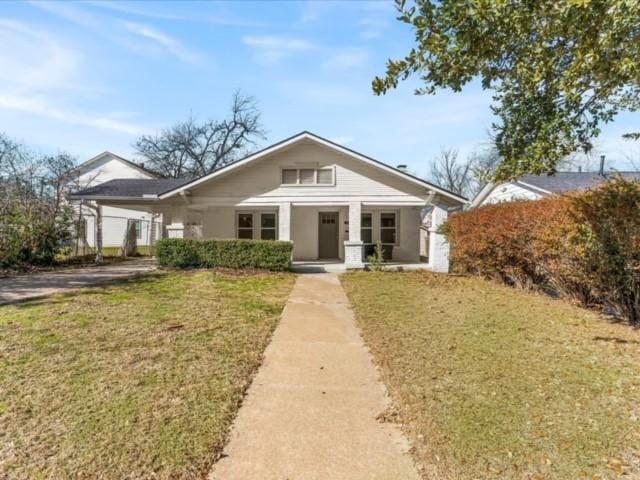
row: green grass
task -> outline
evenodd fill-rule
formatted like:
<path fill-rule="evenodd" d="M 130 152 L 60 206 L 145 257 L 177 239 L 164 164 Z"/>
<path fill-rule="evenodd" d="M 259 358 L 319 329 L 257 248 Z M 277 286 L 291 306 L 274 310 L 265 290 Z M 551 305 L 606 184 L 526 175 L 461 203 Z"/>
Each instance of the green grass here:
<path fill-rule="evenodd" d="M 287 274 L 236 274 L 202 271 L 191 273 L 170 273 L 144 277 L 124 283 L 0 308 L 0 478 L 25 479 L 50 478 L 202 478 L 221 450 L 230 425 L 280 314 L 295 277 Z"/>
<path fill-rule="evenodd" d="M 424 272 L 390 273 L 352 273 L 341 277 L 364 334 L 393 397 L 397 415 L 410 438 L 416 460 L 422 465 L 425 478 L 485 479 L 548 479 L 617 478 L 623 473 L 637 479 L 640 473 L 640 333 L 626 325 L 611 323 L 599 315 L 544 296 L 525 293 L 478 279 L 440 276 Z"/>

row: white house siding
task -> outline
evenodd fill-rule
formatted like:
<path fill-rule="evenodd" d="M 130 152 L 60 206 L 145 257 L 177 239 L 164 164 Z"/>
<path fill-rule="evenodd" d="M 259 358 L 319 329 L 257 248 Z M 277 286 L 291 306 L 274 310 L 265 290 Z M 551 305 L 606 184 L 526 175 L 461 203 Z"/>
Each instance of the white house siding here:
<path fill-rule="evenodd" d="M 80 167 L 76 175 L 68 184 L 71 190 L 93 186 L 114 179 L 143 179 L 154 178 L 153 176 L 122 161 L 107 152 L 98 159 Z M 137 244 L 144 246 L 149 244 L 149 230 L 151 226 L 151 215 L 143 211 L 120 208 L 109 206 L 102 206 L 103 224 L 103 246 L 108 247 L 121 246 L 124 240 L 128 223 L 126 219 L 133 219 L 142 220 L 142 238 L 137 240 Z M 96 229 L 93 209 L 85 208 L 83 213 L 86 217 L 87 242 L 90 247 L 95 247 L 95 233 Z M 155 222 L 161 222 L 157 218 Z"/>
<path fill-rule="evenodd" d="M 197 203 L 198 197 L 205 197 L 207 202 L 218 200 L 252 203 L 283 201 L 311 203 L 315 201 L 347 202 L 359 198 L 375 197 L 375 201 L 409 201 L 424 202 L 425 188 L 408 182 L 332 150 L 313 144 L 294 146 L 263 159 L 258 160 L 247 168 L 235 170 L 212 181 L 193 188 L 191 192 L 193 201 Z M 335 168 L 335 185 L 319 186 L 285 186 L 281 184 L 282 168 Z M 315 197 L 323 197 L 318 201 Z"/>
<path fill-rule="evenodd" d="M 543 197 L 542 193 L 537 193 L 531 190 L 525 188 L 514 183 L 504 183 L 495 186 L 488 196 L 482 201 L 481 205 L 485 205 L 512 201 L 517 200 L 536 200 Z"/>

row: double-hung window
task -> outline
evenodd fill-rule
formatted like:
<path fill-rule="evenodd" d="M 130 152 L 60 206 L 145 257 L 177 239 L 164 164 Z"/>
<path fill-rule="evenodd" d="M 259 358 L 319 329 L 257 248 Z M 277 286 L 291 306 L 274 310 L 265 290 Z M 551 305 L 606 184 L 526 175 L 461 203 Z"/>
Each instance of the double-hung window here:
<path fill-rule="evenodd" d="M 397 222 L 396 213 L 389 212 L 387 213 L 380 213 L 380 240 L 382 244 L 396 244 L 397 238 Z"/>
<path fill-rule="evenodd" d="M 253 239 L 253 213 L 238 213 L 237 220 L 237 239 Z"/>
<path fill-rule="evenodd" d="M 276 213 L 261 213 L 261 240 L 276 240 Z"/>

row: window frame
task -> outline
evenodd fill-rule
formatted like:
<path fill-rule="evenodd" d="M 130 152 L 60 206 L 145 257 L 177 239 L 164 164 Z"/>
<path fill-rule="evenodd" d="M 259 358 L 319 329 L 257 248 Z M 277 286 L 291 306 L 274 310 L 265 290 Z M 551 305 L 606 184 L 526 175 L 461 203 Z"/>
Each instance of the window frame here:
<path fill-rule="evenodd" d="M 379 214 L 379 226 L 378 224 L 379 236 L 380 242 L 384 245 L 392 245 L 396 246 L 399 245 L 398 225 L 399 223 L 399 215 L 397 211 L 381 211 Z M 394 243 L 383 242 L 382 237 L 382 230 L 394 230 L 395 234 L 394 235 L 395 240 Z M 390 214 L 394 215 L 394 227 L 383 227 L 382 218 L 384 214 Z"/>
<path fill-rule="evenodd" d="M 241 211 L 237 211 L 236 214 L 236 230 L 235 228 L 236 239 L 253 240 L 254 238 L 254 231 L 255 227 L 254 218 L 254 212 Z M 240 227 L 240 215 L 249 215 L 251 218 L 251 227 Z M 251 238 L 244 238 L 240 237 L 240 230 L 245 231 L 251 231 Z"/>
<path fill-rule="evenodd" d="M 280 186 L 285 188 L 296 187 L 330 187 L 336 185 L 336 173 L 335 166 L 321 167 L 312 167 L 301 166 L 297 167 L 281 167 L 280 180 Z M 313 183 L 301 183 L 301 179 L 300 172 L 303 170 L 313 170 Z M 331 183 L 318 183 L 318 171 L 329 171 L 331 175 Z M 284 183 L 284 171 L 295 170 L 296 172 L 296 183 Z"/>
<path fill-rule="evenodd" d="M 260 220 L 260 240 L 278 240 L 278 216 L 276 212 L 259 212 Z M 262 218 L 266 215 L 273 215 L 274 221 L 274 227 L 263 227 L 262 222 Z M 263 238 L 263 231 L 266 230 L 273 231 L 273 239 L 267 239 Z"/>
<path fill-rule="evenodd" d="M 373 233 L 374 231 L 373 216 L 374 218 L 373 212 L 361 212 L 360 227 L 361 233 L 360 238 L 364 245 L 371 245 L 375 244 L 375 241 Z M 369 230 L 370 232 L 371 242 L 365 242 L 363 239 L 363 230 Z M 371 225 L 367 227 L 363 226 L 363 218 L 365 215 L 369 216 L 371 220 L 370 224 Z"/>

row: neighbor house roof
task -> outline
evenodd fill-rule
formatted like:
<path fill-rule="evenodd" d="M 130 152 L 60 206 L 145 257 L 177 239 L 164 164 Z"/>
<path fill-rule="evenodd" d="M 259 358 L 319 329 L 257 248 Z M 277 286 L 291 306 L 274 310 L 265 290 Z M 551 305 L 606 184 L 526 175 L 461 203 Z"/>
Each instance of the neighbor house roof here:
<path fill-rule="evenodd" d="M 114 179 L 95 186 L 91 187 L 69 194 L 69 199 L 100 199 L 104 198 L 117 199 L 141 199 L 148 198 L 155 199 L 161 194 L 174 189 L 186 183 L 191 182 L 191 179 Z"/>
<path fill-rule="evenodd" d="M 307 131 L 303 132 L 288 138 L 218 169 L 213 172 L 190 181 L 183 182 L 156 194 L 158 199 L 164 199 L 177 195 L 187 190 L 256 161 L 298 142 L 306 140 L 316 143 L 385 171 L 410 182 L 424 187 L 462 204 L 467 203 L 467 199 L 463 197 L 417 177 L 379 161 Z M 104 190 L 100 196 L 97 192 L 91 196 L 96 199 L 100 197 L 111 200 L 115 196 L 121 197 L 121 195 Z M 87 198 L 88 189 L 73 193 L 69 198 Z M 140 192 L 130 190 L 131 198 L 143 198 Z M 140 183 L 139 188 L 143 189 L 144 183 Z M 149 192 L 145 194 L 150 196 L 155 194 Z"/>
<path fill-rule="evenodd" d="M 603 176 L 596 172 L 558 172 L 554 175 L 525 175 L 517 182 L 525 185 L 529 185 L 549 193 L 562 193 L 570 191 L 589 189 L 595 187 L 615 174 L 619 174 L 627 178 L 636 179 L 640 179 L 640 172 L 608 172 Z"/>
<path fill-rule="evenodd" d="M 552 175 L 543 174 L 541 175 L 525 175 L 518 180 L 512 183 L 524 188 L 544 195 L 555 194 L 559 194 L 571 191 L 584 190 L 595 187 L 615 175 L 620 175 L 628 179 L 640 180 L 640 172 L 619 172 L 606 172 L 603 176 L 597 172 L 557 172 Z M 490 183 L 481 190 L 471 203 L 471 207 L 476 207 L 480 205 L 499 184 L 494 184 Z"/>

